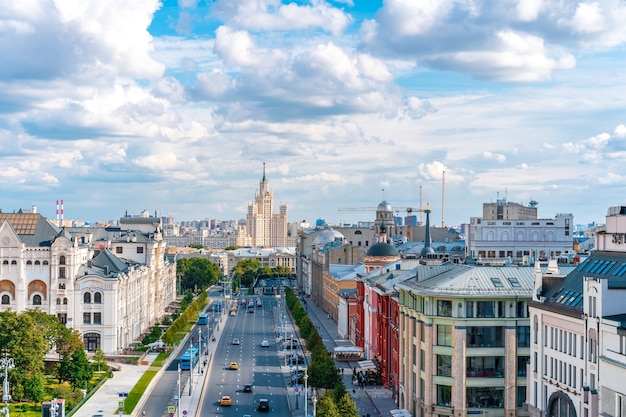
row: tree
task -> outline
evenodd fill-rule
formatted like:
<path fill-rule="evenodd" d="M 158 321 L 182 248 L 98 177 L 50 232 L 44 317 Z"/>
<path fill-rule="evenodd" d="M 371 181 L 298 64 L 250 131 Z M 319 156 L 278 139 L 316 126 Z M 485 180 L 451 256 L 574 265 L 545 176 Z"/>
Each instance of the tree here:
<path fill-rule="evenodd" d="M 331 417 L 339 417 L 344 415 L 339 413 L 337 406 L 335 405 L 333 397 L 330 391 L 326 391 L 322 397 L 318 400 L 316 410 L 316 416 Z"/>
<path fill-rule="evenodd" d="M 177 261 L 177 276 L 181 276 L 181 287 L 185 290 L 189 290 L 193 291 L 197 289 L 204 289 L 218 282 L 221 272 L 219 266 L 204 258 L 182 258 Z"/>
<path fill-rule="evenodd" d="M 69 376 L 68 380 L 73 389 L 83 388 L 87 388 L 90 379 L 92 375 L 91 367 L 84 350 L 81 349 L 74 352 L 71 358 L 71 363 L 69 367 Z"/>
<path fill-rule="evenodd" d="M 241 287 L 251 287 L 253 284 L 260 266 L 260 261 L 256 260 L 242 260 L 237 263 L 233 269 L 233 275 L 234 279 L 239 281 Z"/>
<path fill-rule="evenodd" d="M 359 417 L 359 411 L 357 407 L 355 402 L 347 392 L 343 394 L 338 402 L 337 407 L 340 415 L 344 417 Z M 345 391 L 345 385 L 344 388 Z"/>
<path fill-rule="evenodd" d="M 101 348 L 97 348 L 92 358 L 93 364 L 94 364 L 94 368 L 100 373 L 103 368 L 104 370 L 108 369 L 107 361 L 105 356 L 104 353 Z"/>

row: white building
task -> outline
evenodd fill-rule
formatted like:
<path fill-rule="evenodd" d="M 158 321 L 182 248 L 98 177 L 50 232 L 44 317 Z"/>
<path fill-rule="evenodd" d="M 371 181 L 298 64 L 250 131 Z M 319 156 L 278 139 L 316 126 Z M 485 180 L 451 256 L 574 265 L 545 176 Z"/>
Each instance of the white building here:
<path fill-rule="evenodd" d="M 114 353 L 136 341 L 151 325 L 162 318 L 168 305 L 176 299 L 176 281 L 175 266 L 164 261 L 165 243 L 161 240 L 160 221 L 153 218 L 122 218 L 121 224 L 124 229 L 101 229 L 91 228 L 59 229 L 38 213 L 20 213 L 0 214 L 0 310 L 22 311 L 35 308 L 58 317 L 62 323 L 80 332 L 87 350 L 94 350 L 99 347 L 106 353 Z"/>
<path fill-rule="evenodd" d="M 626 305 L 622 303 L 626 295 L 626 207 L 610 207 L 607 214 L 606 228 L 596 234 L 596 250 L 570 274 L 561 275 L 553 265 L 552 274 L 536 273 L 532 302 L 530 306 L 532 333 L 531 358 L 528 370 L 527 408 L 531 416 L 623 416 L 626 410 L 623 399 L 626 392 L 623 382 L 626 377 L 626 333 L 623 322 L 626 317 Z"/>
<path fill-rule="evenodd" d="M 527 263 L 534 258 L 546 260 L 558 257 L 571 251 L 573 247 L 573 214 L 558 214 L 552 219 L 539 219 L 536 215 L 536 207 L 527 207 L 501 199 L 495 207 L 493 203 L 484 203 L 489 207 L 483 209 L 483 217 L 471 217 L 466 242 L 466 257 L 484 264 Z"/>

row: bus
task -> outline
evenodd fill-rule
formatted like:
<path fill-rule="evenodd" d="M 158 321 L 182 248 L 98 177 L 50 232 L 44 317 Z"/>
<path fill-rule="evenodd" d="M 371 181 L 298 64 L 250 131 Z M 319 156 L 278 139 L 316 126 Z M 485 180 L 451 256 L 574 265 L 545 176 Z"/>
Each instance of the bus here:
<path fill-rule="evenodd" d="M 222 301 L 217 301 L 214 305 L 214 311 L 217 312 L 221 312 L 222 310 Z"/>
<path fill-rule="evenodd" d="M 182 356 L 180 360 L 180 366 L 181 370 L 190 370 L 196 365 L 199 360 L 199 352 L 197 348 L 188 348 Z"/>
<path fill-rule="evenodd" d="M 208 314 L 206 313 L 201 313 L 198 318 L 197 324 L 200 325 L 207 325 L 208 323 Z"/>

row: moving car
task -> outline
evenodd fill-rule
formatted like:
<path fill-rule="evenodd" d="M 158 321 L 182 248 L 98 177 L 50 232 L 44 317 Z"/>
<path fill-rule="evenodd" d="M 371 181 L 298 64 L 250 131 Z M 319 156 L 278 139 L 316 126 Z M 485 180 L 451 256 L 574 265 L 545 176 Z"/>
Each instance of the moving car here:
<path fill-rule="evenodd" d="M 237 370 L 238 368 L 238 363 L 236 362 L 231 362 L 229 366 L 229 369 L 233 370 Z"/>
<path fill-rule="evenodd" d="M 267 340 L 262 340 L 261 345 L 261 347 L 269 347 L 269 341 Z"/>
<path fill-rule="evenodd" d="M 232 404 L 232 400 L 230 396 L 226 395 L 225 395 L 221 397 L 220 401 L 220 405 L 223 406 L 231 406 Z"/>
<path fill-rule="evenodd" d="M 252 392 L 252 384 L 244 384 L 243 391 L 244 392 Z"/>
<path fill-rule="evenodd" d="M 259 411 L 269 411 L 269 400 L 267 399 L 259 399 L 257 409 Z"/>
<path fill-rule="evenodd" d="M 240 345 L 240 340 L 238 338 L 234 338 L 232 341 L 232 345 Z"/>

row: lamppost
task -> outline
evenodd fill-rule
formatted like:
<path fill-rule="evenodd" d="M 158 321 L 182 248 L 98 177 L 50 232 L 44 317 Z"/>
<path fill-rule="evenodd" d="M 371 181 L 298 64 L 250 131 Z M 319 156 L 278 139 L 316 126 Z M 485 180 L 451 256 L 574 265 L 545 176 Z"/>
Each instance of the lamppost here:
<path fill-rule="evenodd" d="M 177 370 L 178 378 L 177 384 L 178 386 L 178 394 L 177 413 L 177 417 L 180 417 L 180 406 L 179 406 L 181 394 L 181 370 L 180 363 L 179 361 Z"/>
<path fill-rule="evenodd" d="M 308 379 L 308 375 L 307 368 L 304 368 L 304 386 L 305 398 L 304 409 L 305 413 L 305 417 L 308 417 L 308 385 L 307 383 Z"/>
<path fill-rule="evenodd" d="M 5 403 L 5 407 L 3 411 L 5 417 L 9 417 L 9 402 L 11 399 L 9 382 L 8 377 L 8 370 L 14 368 L 14 363 L 13 358 L 9 358 L 6 350 L 4 353 L 4 357 L 0 359 L 0 369 L 4 368 L 5 372 L 4 371 L 3 391 L 3 395 L 2 399 Z"/>
<path fill-rule="evenodd" d="M 202 333 L 201 328 L 199 328 L 199 332 L 198 351 L 198 356 L 199 358 L 202 353 Z M 199 373 L 202 374 L 203 372 L 203 366 L 202 361 L 201 363 L 199 359 Z"/>
<path fill-rule="evenodd" d="M 316 406 L 317 398 L 314 393 L 312 397 L 313 407 L 313 417 L 317 416 L 316 415 Z"/>

